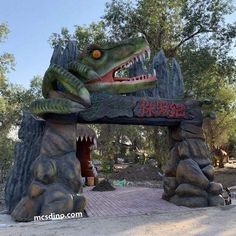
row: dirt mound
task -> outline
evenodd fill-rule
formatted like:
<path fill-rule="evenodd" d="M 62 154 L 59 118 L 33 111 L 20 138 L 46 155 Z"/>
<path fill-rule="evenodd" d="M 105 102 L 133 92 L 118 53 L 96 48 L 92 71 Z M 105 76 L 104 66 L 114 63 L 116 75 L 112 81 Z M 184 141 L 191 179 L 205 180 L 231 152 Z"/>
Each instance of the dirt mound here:
<path fill-rule="evenodd" d="M 110 182 L 106 180 L 102 180 L 99 184 L 92 189 L 92 191 L 113 191 L 116 189 L 109 183 Z"/>
<path fill-rule="evenodd" d="M 236 165 L 234 164 L 233 168 L 232 165 L 228 165 L 229 166 L 228 168 L 226 163 L 226 167 L 224 168 L 215 168 L 215 177 L 214 181 L 222 183 L 224 188 L 234 186 L 236 185 Z"/>
<path fill-rule="evenodd" d="M 159 169 L 153 166 L 148 165 L 134 164 L 133 164 L 124 169 L 120 170 L 116 173 L 112 173 L 111 177 L 109 178 L 113 179 L 117 179 L 122 180 L 120 179 L 125 179 L 128 181 L 140 181 L 155 180 L 159 181 L 162 180 L 162 177 Z"/>

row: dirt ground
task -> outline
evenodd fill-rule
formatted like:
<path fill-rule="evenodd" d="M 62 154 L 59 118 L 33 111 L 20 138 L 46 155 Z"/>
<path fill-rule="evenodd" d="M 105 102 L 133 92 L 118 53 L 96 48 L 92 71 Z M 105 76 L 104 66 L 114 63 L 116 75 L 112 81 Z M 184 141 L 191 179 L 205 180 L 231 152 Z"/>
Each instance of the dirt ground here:
<path fill-rule="evenodd" d="M 127 168 L 119 170 L 113 173 L 109 176 L 111 179 L 115 179 L 120 180 L 125 179 L 128 181 L 153 181 L 151 180 L 160 181 L 161 179 L 161 173 L 159 169 L 153 166 L 145 164 L 144 165 L 138 164 L 130 164 Z"/>
<path fill-rule="evenodd" d="M 112 217 L 94 217 L 77 219 L 63 220 L 58 220 L 43 222 L 17 223 L 12 220 L 9 215 L 4 214 L 0 214 L 0 236 L 52 236 L 56 235 L 58 236 L 69 235 L 88 236 L 93 235 L 100 236 L 127 236 L 133 235 L 138 236 L 149 236 L 164 235 L 169 236 L 188 235 L 197 235 L 210 236 L 214 235 L 219 236 L 236 236 L 236 226 L 235 222 L 236 216 L 236 201 L 235 197 L 232 201 L 232 205 L 221 207 L 215 207 L 192 209 L 184 211 L 168 212 L 154 212 L 146 214 Z M 236 164 L 226 164 L 224 169 L 215 168 L 215 181 L 222 183 L 224 187 L 229 187 L 236 186 Z M 2 204 L 2 209 L 5 207 Z M 122 178 L 121 174 L 119 177 Z M 138 179 L 137 175 L 135 178 Z"/>
<path fill-rule="evenodd" d="M 15 223 L 10 219 L 8 215 L 0 215 L 0 235 L 3 236 L 59 236 L 67 235 L 88 236 L 134 236 L 152 236 L 161 235 L 172 236 L 185 235 L 189 236 L 193 235 L 208 236 L 236 236 L 236 226 L 235 222 L 236 208 L 235 201 L 232 206 L 220 207 L 193 209 L 183 212 L 168 212 L 162 213 L 154 212 L 150 214 L 137 215 L 118 217 L 101 217 L 85 218 L 74 220 L 62 220 L 42 222 L 19 223 Z"/>
<path fill-rule="evenodd" d="M 223 183 L 221 184 L 225 187 L 229 187 L 236 186 L 236 163 L 232 164 L 227 163 L 226 165 L 225 163 L 225 168 L 215 168 L 215 182 Z"/>
<path fill-rule="evenodd" d="M 143 165 L 135 164 L 126 168 L 126 169 L 115 172 L 108 176 L 109 179 L 115 179 L 120 180 L 125 179 L 128 181 L 133 181 L 135 187 L 136 186 L 157 187 L 161 187 L 161 177 L 159 173 L 161 173 L 161 172 L 158 168 L 151 166 L 147 165 Z M 229 187 L 236 186 L 236 163 L 227 163 L 226 165 L 225 163 L 225 168 L 215 168 L 215 182 L 218 182 L 223 184 L 224 188 Z M 0 211 L 4 210 L 5 208 L 4 199 L 4 195 L 3 191 L 2 191 L 0 191 Z M 3 186 L 1 184 L 0 186 L 0 190 L 2 189 L 3 190 Z"/>
<path fill-rule="evenodd" d="M 160 181 L 161 179 L 161 174 L 160 176 L 161 171 L 157 168 L 152 166 L 146 165 L 133 164 L 125 169 L 120 170 L 111 174 L 108 178 L 120 180 L 125 179 L 128 181 Z M 215 180 L 213 181 L 217 182 L 222 183 L 223 187 L 227 187 L 236 186 L 236 163 L 226 163 L 224 168 L 215 168 Z"/>

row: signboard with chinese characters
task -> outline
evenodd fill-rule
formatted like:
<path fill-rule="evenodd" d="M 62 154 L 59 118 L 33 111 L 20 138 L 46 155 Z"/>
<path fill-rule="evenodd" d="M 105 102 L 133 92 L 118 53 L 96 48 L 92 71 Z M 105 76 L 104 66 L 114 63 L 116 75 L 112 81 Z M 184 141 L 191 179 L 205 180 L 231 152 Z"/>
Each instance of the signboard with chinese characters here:
<path fill-rule="evenodd" d="M 134 110 L 134 115 L 141 118 L 146 117 L 155 117 L 153 118 L 163 117 L 173 119 L 178 119 L 185 118 L 186 116 L 186 108 L 183 102 L 181 103 L 172 101 L 160 100 L 140 99 L 142 100 L 138 101 L 136 106 Z"/>
<path fill-rule="evenodd" d="M 78 113 L 73 114 L 64 116 L 60 115 L 55 116 L 50 114 L 45 118 L 55 120 L 62 122 L 69 123 L 75 122 L 82 123 L 94 123 L 117 124 L 149 125 L 156 126 L 170 126 L 177 125 L 183 120 L 192 120 L 196 116 L 192 114 L 196 108 L 193 102 L 189 101 L 181 100 L 175 100 L 159 99 L 152 97 L 146 97 L 124 96 L 120 95 L 98 94 L 92 94 L 91 99 L 91 106 L 84 110 Z"/>

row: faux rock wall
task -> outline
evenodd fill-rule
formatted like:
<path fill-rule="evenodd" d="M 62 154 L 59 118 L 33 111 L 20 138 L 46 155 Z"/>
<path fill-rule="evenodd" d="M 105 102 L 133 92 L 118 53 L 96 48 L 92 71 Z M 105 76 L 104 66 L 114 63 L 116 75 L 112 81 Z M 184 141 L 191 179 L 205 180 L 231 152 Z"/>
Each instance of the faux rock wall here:
<path fill-rule="evenodd" d="M 177 205 L 192 207 L 201 207 L 223 205 L 225 204 L 224 198 L 221 195 L 223 191 L 222 184 L 214 182 L 214 169 L 212 165 L 210 153 L 207 145 L 206 145 L 202 128 L 203 117 L 201 111 L 199 102 L 194 101 L 189 101 L 196 104 L 195 109 L 191 110 L 195 117 L 193 120 L 183 120 L 179 127 L 170 128 L 170 134 L 172 143 L 172 147 L 170 151 L 170 158 L 165 170 L 165 175 L 163 181 L 164 192 L 163 199 L 167 200 Z"/>
<path fill-rule="evenodd" d="M 28 189 L 29 185 L 32 180 L 32 177 L 30 169 L 32 164 L 35 160 L 39 154 L 43 136 L 45 128 L 45 121 L 40 120 L 36 120 L 30 113 L 24 112 L 20 130 L 18 135 L 20 142 L 16 144 L 14 154 L 14 161 L 12 169 L 6 183 L 5 188 L 5 200 L 10 214 L 17 204 L 26 193 Z"/>
<path fill-rule="evenodd" d="M 72 212 L 83 212 L 85 207 L 86 202 L 84 197 L 80 195 L 82 191 L 82 180 L 80 163 L 76 156 L 76 124 L 59 124 L 42 121 L 35 121 L 31 115 L 27 114 L 23 121 L 20 133 L 20 137 L 24 140 L 16 148 L 15 163 L 6 185 L 6 202 L 12 217 L 17 221 L 30 221 L 34 219 L 34 216 L 47 215 L 52 213 L 59 214 L 66 214 Z M 32 123 L 34 128 L 31 127 Z M 22 133 L 24 137 L 21 137 Z"/>

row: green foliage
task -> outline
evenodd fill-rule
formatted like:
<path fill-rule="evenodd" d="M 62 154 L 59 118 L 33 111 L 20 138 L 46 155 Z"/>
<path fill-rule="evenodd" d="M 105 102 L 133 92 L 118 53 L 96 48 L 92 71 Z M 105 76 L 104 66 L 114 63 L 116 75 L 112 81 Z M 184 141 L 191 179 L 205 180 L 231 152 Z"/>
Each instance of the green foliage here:
<path fill-rule="evenodd" d="M 10 139 L 7 136 L 10 128 L 6 128 L 5 123 L 6 118 L 5 115 L 8 111 L 9 107 L 7 98 L 4 96 L 3 92 L 7 85 L 7 82 L 6 75 L 8 71 L 14 68 L 14 56 L 9 53 L 5 53 L 0 55 L 0 134 L 1 132 L 0 139 L 0 181 L 1 183 L 4 179 L 11 164 L 12 158 L 13 148 L 14 142 Z M 9 30 L 6 24 L 2 23 L 0 23 L 0 43 L 4 42 L 4 41 L 7 37 Z"/>
<path fill-rule="evenodd" d="M 173 56 L 180 47 L 196 37 L 201 44 L 201 46 L 211 45 L 212 48 L 220 46 L 228 49 L 232 44 L 232 42 L 236 35 L 235 29 L 236 25 L 234 24 L 224 24 L 224 16 L 233 12 L 232 1 L 216 0 L 209 1 L 201 0 L 175 0 L 177 1 L 167 0 L 160 1 L 152 0 L 137 0 L 135 5 L 130 1 L 113 0 L 112 2 L 106 4 L 106 12 L 103 18 L 109 30 L 110 35 L 113 39 L 118 40 L 132 36 L 140 32 L 144 34 L 150 43 L 152 50 L 157 51 L 162 48 L 166 51 L 168 56 Z"/>
<path fill-rule="evenodd" d="M 102 172 L 107 173 L 111 173 L 112 172 L 112 168 L 113 166 L 111 161 L 104 159 L 102 162 L 101 168 Z"/>
<path fill-rule="evenodd" d="M 217 56 L 212 52 L 211 48 L 207 47 L 203 48 L 198 48 L 196 44 L 193 41 L 192 43 L 183 48 L 179 54 L 178 59 L 180 62 L 185 82 L 185 86 L 186 92 L 193 91 L 198 98 L 202 98 L 207 97 L 213 98 L 217 95 L 216 91 L 220 86 L 224 86 L 226 84 L 232 84 L 235 78 L 236 72 L 236 68 L 235 59 L 231 57 L 223 58 L 223 60 L 219 60 Z"/>
<path fill-rule="evenodd" d="M 8 53 L 4 53 L 0 55 L 0 86 L 1 86 L 6 82 L 6 78 L 5 77 L 7 72 L 9 72 L 9 70 L 14 69 L 14 64 L 15 66 L 14 60 L 15 62 L 14 57 L 12 54 Z M 4 42 L 4 41 L 7 37 L 8 33 L 10 32 L 8 27 L 7 24 L 3 23 L 0 23 L 0 43 Z M 0 97 L 1 101 L 3 99 Z M 0 95 L 1 96 L 1 93 Z"/>
<path fill-rule="evenodd" d="M 23 87 L 19 85 L 13 84 L 8 83 L 1 87 L 0 89 L 0 93 L 4 99 L 5 101 L 5 107 L 4 111 L 0 114 L 0 119 L 3 123 L 1 127 L 0 126 L 0 131 L 4 130 L 8 130 L 10 129 L 12 125 L 19 125 L 22 113 L 23 110 L 27 110 L 32 101 L 36 99 L 41 97 L 41 88 L 42 78 L 38 76 L 31 81 L 30 89 L 26 89 Z"/>
<path fill-rule="evenodd" d="M 103 21 L 99 21 L 98 23 L 92 23 L 87 27 L 76 26 L 75 34 L 75 38 L 77 39 L 79 47 L 82 49 L 86 48 L 89 45 L 95 43 L 101 45 L 107 42 L 107 37 L 105 27 L 105 25 Z"/>
<path fill-rule="evenodd" d="M 80 50 L 86 49 L 88 45 L 93 44 L 95 43 L 100 45 L 106 42 L 107 42 L 107 37 L 105 27 L 105 25 L 103 21 L 99 21 L 98 23 L 93 22 L 88 26 L 75 26 L 75 32 L 72 36 L 69 32 L 67 28 L 63 27 L 60 34 L 56 33 L 54 33 L 50 36 L 49 41 L 52 47 L 56 47 L 54 46 L 59 45 L 65 46 L 66 42 L 68 42 L 68 40 L 75 40 L 78 42 L 78 46 Z"/>
<path fill-rule="evenodd" d="M 140 33 L 145 35 L 150 44 L 152 51 L 157 51 L 162 48 L 171 47 L 176 43 L 177 37 L 180 33 L 182 28 L 182 24 L 180 19 L 181 7 L 181 0 L 173 1 L 157 1 L 153 0 L 141 1 L 137 1 L 135 6 L 131 1 L 124 1 L 113 0 L 112 2 L 106 4 L 106 10 L 105 14 L 103 18 L 109 30 L 110 35 L 113 40 L 121 40 L 127 38 L 132 37 Z"/>
<path fill-rule="evenodd" d="M 0 183 L 2 183 L 7 175 L 9 169 L 10 169 L 12 162 L 12 156 L 14 148 L 15 142 L 11 139 L 9 137 L 8 139 L 6 134 L 1 133 L 0 140 Z"/>
<path fill-rule="evenodd" d="M 42 95 L 42 85 L 43 79 L 42 77 L 38 75 L 39 76 L 34 76 L 30 83 L 30 90 L 29 88 L 28 92 L 31 96 L 32 97 L 31 100 L 37 99 L 40 98 L 44 97 Z M 30 102 L 31 104 L 31 101 Z"/>
<path fill-rule="evenodd" d="M 219 88 L 215 97 L 215 100 L 213 100 L 213 105 L 207 110 L 211 109 L 216 111 L 217 113 L 217 119 L 213 120 L 208 119 L 210 118 L 205 119 L 204 124 L 204 128 L 207 141 L 210 146 L 220 146 L 227 143 L 231 139 L 236 135 L 236 106 L 235 102 L 236 98 L 236 88 L 233 86 L 226 85 L 223 87 Z"/>
<path fill-rule="evenodd" d="M 38 76 L 34 78 L 31 82 L 30 89 L 26 89 L 21 86 L 7 83 L 0 87 L 0 92 L 3 103 L 1 106 L 1 98 L 0 101 L 0 134 L 1 132 L 0 141 L 0 181 L 3 181 L 11 165 L 12 161 L 14 146 L 16 143 L 16 138 L 12 139 L 9 135 L 11 130 L 15 130 L 20 123 L 23 110 L 27 109 L 32 101 L 41 96 L 41 86 L 42 78 Z"/>
<path fill-rule="evenodd" d="M 67 28 L 66 27 L 62 27 L 60 34 L 56 33 L 52 33 L 52 34 L 49 39 L 49 42 L 52 47 L 56 47 L 54 46 L 59 45 L 65 46 L 65 45 L 67 41 L 72 39 L 72 37 L 69 32 Z"/>

